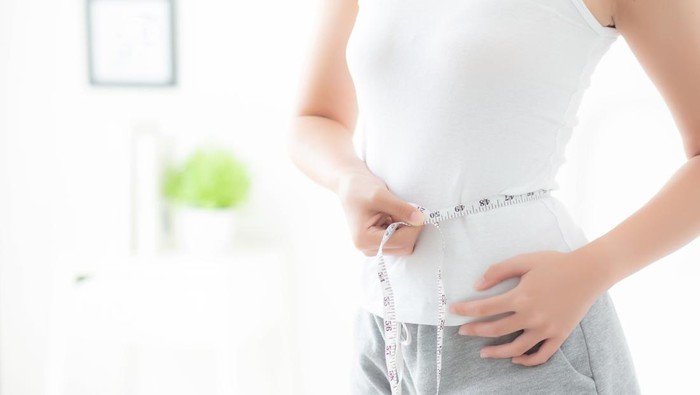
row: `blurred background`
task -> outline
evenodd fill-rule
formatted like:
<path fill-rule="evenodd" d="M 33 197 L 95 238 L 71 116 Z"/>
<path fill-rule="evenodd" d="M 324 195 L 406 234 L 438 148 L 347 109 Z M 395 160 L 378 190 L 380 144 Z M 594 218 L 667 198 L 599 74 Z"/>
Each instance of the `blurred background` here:
<path fill-rule="evenodd" d="M 360 252 L 354 249 L 341 207 L 333 194 L 312 183 L 290 164 L 284 146 L 300 77 L 313 40 L 319 1 L 121 0 L 0 0 L 0 391 L 3 395 L 186 394 L 347 394 L 352 348 L 352 322 L 357 300 Z M 556 195 L 565 202 L 591 240 L 608 231 L 650 199 L 685 160 L 679 133 L 663 101 L 620 36 L 599 65 L 583 101 Z M 646 394 L 686 393 L 695 386 L 693 369 L 700 348 L 698 320 L 691 313 L 698 296 L 700 242 L 696 241 L 615 285 L 611 290 Z"/>

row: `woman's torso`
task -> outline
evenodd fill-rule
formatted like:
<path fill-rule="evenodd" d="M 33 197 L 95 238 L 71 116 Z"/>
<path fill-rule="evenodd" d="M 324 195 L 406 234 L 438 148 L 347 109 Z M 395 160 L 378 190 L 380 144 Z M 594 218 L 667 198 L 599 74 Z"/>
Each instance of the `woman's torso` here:
<path fill-rule="evenodd" d="M 517 194 L 542 189 L 557 189 L 556 175 L 565 158 L 563 153 L 577 119 L 576 112 L 597 62 L 619 35 L 615 29 L 601 26 L 581 0 L 450 0 L 435 2 L 424 0 L 359 0 L 359 12 L 345 53 L 358 97 L 361 155 L 370 170 L 387 184 L 388 188 L 401 199 L 432 209 L 475 200 L 496 194 Z M 582 233 L 556 198 L 540 200 L 445 222 L 442 228 L 448 238 L 443 277 L 448 304 L 476 296 L 472 289 L 473 282 L 492 262 L 528 250 L 555 249 L 566 250 L 585 241 Z M 420 235 L 412 256 L 387 256 L 387 266 L 396 297 L 397 320 L 405 322 L 436 323 L 435 269 L 439 251 L 439 233 L 429 224 Z M 375 261 L 368 257 L 363 267 L 363 305 L 379 316 L 383 314 Z M 448 315 L 447 326 L 469 321 L 467 317 Z M 501 292 L 517 283 L 512 281 L 490 291 Z"/>

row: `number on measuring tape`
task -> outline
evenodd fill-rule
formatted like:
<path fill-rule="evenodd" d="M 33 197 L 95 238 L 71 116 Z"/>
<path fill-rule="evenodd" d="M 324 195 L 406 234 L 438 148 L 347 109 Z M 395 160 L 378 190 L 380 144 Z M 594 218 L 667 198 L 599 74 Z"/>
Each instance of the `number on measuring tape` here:
<path fill-rule="evenodd" d="M 534 198 L 540 198 L 548 195 L 552 189 L 541 189 L 518 195 L 504 194 L 481 198 L 475 201 L 430 211 L 423 224 L 433 224 L 440 233 L 442 242 L 441 251 L 441 258 L 438 262 L 437 270 L 438 310 L 436 344 L 436 394 L 439 394 L 440 386 L 443 340 L 447 300 L 442 281 L 442 262 L 444 258 L 445 238 L 439 226 L 440 222 L 444 220 L 482 213 L 486 211 L 515 203 L 530 201 Z M 400 220 L 389 225 L 385 232 L 376 257 L 378 264 L 378 275 L 382 289 L 384 309 L 385 355 L 387 369 L 392 395 L 401 395 L 401 381 L 396 368 L 397 351 L 396 346 L 397 336 L 400 336 L 400 331 L 395 330 L 398 326 L 395 309 L 395 302 L 383 255 L 383 245 L 400 225 L 410 225 Z M 423 212 L 427 211 L 425 207 L 417 205 L 417 209 Z M 471 207 L 469 211 L 464 208 Z M 480 207 L 476 211 L 474 207 Z"/>

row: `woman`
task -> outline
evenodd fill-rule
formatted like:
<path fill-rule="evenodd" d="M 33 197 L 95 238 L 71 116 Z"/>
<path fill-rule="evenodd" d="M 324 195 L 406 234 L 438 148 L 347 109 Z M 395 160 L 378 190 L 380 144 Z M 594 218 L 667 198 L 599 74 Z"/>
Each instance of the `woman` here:
<path fill-rule="evenodd" d="M 355 246 L 363 252 L 363 299 L 356 315 L 356 350 L 352 393 L 465 394 L 555 393 L 568 394 L 640 394 L 633 363 L 608 289 L 617 282 L 693 240 L 700 232 L 700 119 L 696 106 L 700 101 L 700 3 L 677 0 L 496 0 L 324 0 L 318 34 L 289 138 L 290 157 L 312 180 L 336 193 L 345 212 Z M 576 111 L 598 61 L 621 34 L 667 101 L 681 132 L 688 160 L 650 202 L 606 234 L 590 242 L 558 199 L 550 196 L 576 117 Z M 352 138 L 359 124 L 364 139 L 358 156 Z"/>

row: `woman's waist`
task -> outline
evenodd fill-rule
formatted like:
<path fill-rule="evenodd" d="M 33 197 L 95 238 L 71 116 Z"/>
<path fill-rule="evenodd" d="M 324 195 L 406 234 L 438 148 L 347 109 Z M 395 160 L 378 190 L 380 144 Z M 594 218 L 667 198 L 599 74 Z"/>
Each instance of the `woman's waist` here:
<path fill-rule="evenodd" d="M 412 254 L 394 256 L 385 254 L 390 270 L 403 266 L 433 265 L 439 254 L 445 253 L 445 265 L 458 267 L 463 264 L 475 264 L 480 266 L 504 259 L 515 254 L 546 250 L 571 251 L 589 242 L 584 233 L 569 213 L 565 205 L 549 193 L 508 205 L 502 202 L 509 202 L 497 195 L 498 201 L 492 209 L 483 211 L 479 201 L 473 202 L 465 202 L 464 207 L 446 207 L 437 215 L 433 214 L 438 210 L 425 210 L 426 217 L 440 217 L 432 223 L 425 223 L 415 242 L 415 246 Z M 445 218 L 443 213 L 450 210 L 455 211 L 460 209 L 466 211 L 464 215 Z M 514 195 L 514 200 L 519 196 L 527 199 L 526 195 Z"/>
<path fill-rule="evenodd" d="M 417 239 L 413 252 L 408 255 L 384 255 L 388 275 L 399 305 L 415 304 L 410 308 L 434 312 L 437 301 L 435 283 L 438 265 L 440 264 L 445 295 L 449 303 L 503 293 L 516 286 L 520 278 L 505 279 L 487 291 L 475 291 L 472 286 L 491 266 L 520 254 L 547 250 L 570 251 L 576 245 L 567 240 L 582 244 L 584 239 L 579 235 L 574 223 L 569 223 L 553 214 L 549 206 L 555 198 L 545 198 L 518 207 L 514 206 L 440 222 L 439 228 L 431 224 L 424 225 Z M 369 256 L 364 269 L 363 290 L 380 299 L 380 288 L 376 272 L 378 263 Z M 463 319 L 451 316 L 450 320 Z"/>
<path fill-rule="evenodd" d="M 470 204 L 484 199 L 495 200 L 500 195 L 515 195 L 544 190 L 553 191 L 560 188 L 552 172 L 543 170 L 530 170 L 524 169 L 518 172 L 505 172 L 483 169 L 475 169 L 452 167 L 448 170 L 432 171 L 427 170 L 429 166 L 416 170 L 400 166 L 382 166 L 370 170 L 384 182 L 389 190 L 402 200 L 433 210 L 461 204 Z"/>

